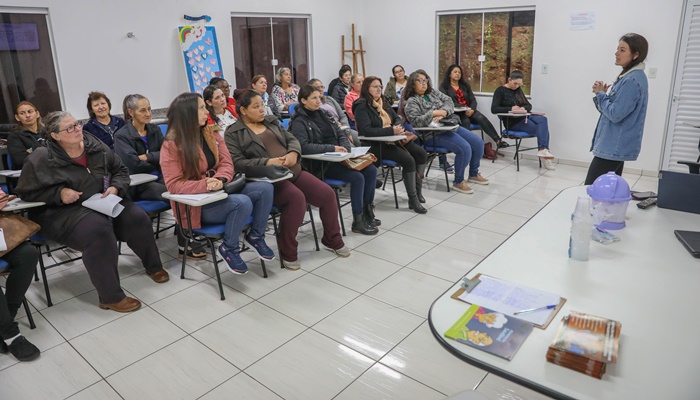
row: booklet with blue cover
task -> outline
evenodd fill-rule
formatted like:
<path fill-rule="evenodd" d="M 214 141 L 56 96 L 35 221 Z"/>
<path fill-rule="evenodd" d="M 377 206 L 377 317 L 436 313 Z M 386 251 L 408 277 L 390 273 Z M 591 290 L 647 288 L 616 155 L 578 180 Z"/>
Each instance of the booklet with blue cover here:
<path fill-rule="evenodd" d="M 530 323 L 483 307 L 473 303 L 462 316 L 449 330 L 444 333 L 446 337 L 506 359 L 510 361 L 534 327 Z"/>

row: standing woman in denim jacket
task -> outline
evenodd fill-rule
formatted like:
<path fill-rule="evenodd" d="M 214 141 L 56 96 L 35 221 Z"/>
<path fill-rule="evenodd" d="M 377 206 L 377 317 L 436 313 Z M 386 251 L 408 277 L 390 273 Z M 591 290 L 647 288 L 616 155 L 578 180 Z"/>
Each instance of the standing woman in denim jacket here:
<path fill-rule="evenodd" d="M 636 160 L 640 151 L 648 100 L 648 82 L 644 70 L 644 62 L 648 53 L 648 42 L 644 37 L 635 33 L 629 33 L 621 37 L 615 55 L 615 64 L 624 68 L 612 86 L 599 80 L 593 84 L 594 102 L 597 110 L 601 113 L 592 142 L 591 150 L 595 157 L 592 161 L 585 181 L 586 185 L 593 183 L 597 177 L 613 170 L 618 176 L 622 174 L 624 162 Z"/>

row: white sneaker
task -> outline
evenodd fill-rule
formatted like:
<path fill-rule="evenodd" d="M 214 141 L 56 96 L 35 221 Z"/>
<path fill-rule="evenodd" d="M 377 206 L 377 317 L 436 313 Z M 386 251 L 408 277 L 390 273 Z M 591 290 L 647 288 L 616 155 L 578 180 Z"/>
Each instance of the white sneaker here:
<path fill-rule="evenodd" d="M 294 261 L 288 261 L 283 259 L 282 262 L 285 269 L 294 270 L 299 270 L 300 268 L 300 262 L 298 259 Z"/>
<path fill-rule="evenodd" d="M 553 159 L 548 158 L 544 158 L 541 160 L 545 169 L 550 170 L 556 170 L 555 164 L 553 160 Z"/>
<path fill-rule="evenodd" d="M 548 149 L 543 149 L 538 151 L 537 156 L 541 158 L 548 159 L 552 159 L 556 157 L 550 153 Z"/>
<path fill-rule="evenodd" d="M 338 249 L 333 249 L 329 247 L 324 245 L 325 249 L 332 252 L 341 257 L 349 257 L 351 254 L 350 250 L 345 244 L 342 248 Z"/>

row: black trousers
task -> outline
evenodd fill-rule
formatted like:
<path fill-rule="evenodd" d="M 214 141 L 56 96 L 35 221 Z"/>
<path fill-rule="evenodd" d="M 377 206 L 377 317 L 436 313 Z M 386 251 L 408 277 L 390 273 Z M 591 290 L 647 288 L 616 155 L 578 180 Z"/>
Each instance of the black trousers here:
<path fill-rule="evenodd" d="M 404 172 L 409 173 L 416 172 L 416 165 L 427 164 L 427 152 L 419 145 L 415 141 L 411 141 L 403 148 L 397 144 L 390 145 L 385 143 L 377 142 L 373 142 L 371 150 L 378 158 L 380 154 L 379 146 L 381 145 L 381 158 L 394 161 L 401 165 Z"/>
<path fill-rule="evenodd" d="M 18 325 L 14 320 L 19 308 L 22 304 L 26 292 L 30 286 L 39 256 L 38 250 L 28 242 L 24 242 L 1 258 L 8 263 L 10 273 L 7 279 L 5 294 L 0 289 L 0 339 L 8 339 L 14 337 L 20 333 Z"/>
<path fill-rule="evenodd" d="M 593 159 L 589 167 L 588 173 L 584 184 L 589 185 L 593 183 L 598 177 L 611 171 L 620 176 L 622 175 L 624 165 L 624 161 L 616 161 L 600 158 L 596 156 Z"/>
<path fill-rule="evenodd" d="M 153 273 L 161 269 L 162 265 L 153 232 L 151 220 L 143 210 L 130 201 L 125 200 L 120 203 L 126 208 L 115 218 L 110 218 L 100 213 L 92 212 L 82 219 L 68 236 L 63 244 L 82 252 L 83 256 L 83 262 L 93 284 L 97 290 L 101 303 L 113 303 L 118 302 L 127 297 L 120 286 L 118 270 L 118 240 L 126 243 L 141 260 L 147 272 Z"/>
<path fill-rule="evenodd" d="M 502 140 L 500 136 L 496 129 L 486 117 L 478 111 L 475 111 L 471 117 L 466 117 L 466 112 L 461 112 L 457 114 L 460 116 L 461 121 L 461 125 L 468 129 L 471 123 L 480 125 L 482 130 L 495 142 Z"/>
<path fill-rule="evenodd" d="M 165 185 L 159 181 L 150 182 L 135 186 L 130 188 L 129 192 L 130 198 L 134 201 L 145 200 L 162 201 L 169 202 L 165 199 L 162 196 L 162 194 L 168 191 Z"/>

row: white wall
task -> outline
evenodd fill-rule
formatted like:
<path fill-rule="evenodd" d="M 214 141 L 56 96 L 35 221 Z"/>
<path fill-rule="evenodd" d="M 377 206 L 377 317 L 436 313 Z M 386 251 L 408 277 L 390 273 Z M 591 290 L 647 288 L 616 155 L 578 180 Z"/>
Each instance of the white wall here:
<path fill-rule="evenodd" d="M 296 0 L 292 1 L 272 0 L 263 1 L 189 0 L 129 0 L 117 1 L 95 0 L 5 0 L 0 7 L 48 8 L 59 71 L 65 108 L 79 118 L 87 118 L 86 102 L 87 94 L 94 89 L 104 91 L 112 100 L 115 113 L 121 113 L 121 100 L 126 94 L 138 92 L 149 98 L 153 108 L 165 108 L 179 94 L 189 90 L 186 79 L 183 59 L 177 37 L 177 26 L 192 24 L 183 19 L 183 14 L 198 16 L 205 14 L 212 17 L 211 25 L 216 27 L 224 75 L 232 85 L 235 79 L 231 30 L 231 13 L 271 13 L 289 15 L 311 15 L 311 71 L 324 79 L 336 76 L 340 59 L 340 36 L 346 27 L 349 35 L 352 14 L 338 13 L 339 1 Z M 134 32 L 135 38 L 130 39 L 126 37 L 127 32 Z"/>
<path fill-rule="evenodd" d="M 583 2 L 566 0 L 470 0 L 457 3 L 453 0 L 383 0 L 361 0 L 366 16 L 359 29 L 365 38 L 369 72 L 388 80 L 392 65 L 402 64 L 408 72 L 422 67 L 437 81 L 441 80 L 443 71 L 436 74 L 436 12 L 459 9 L 482 9 L 521 6 L 535 6 L 536 16 L 531 104 L 535 110 L 546 112 L 550 122 L 552 153 L 563 159 L 588 162 L 593 158 L 589 151 L 592 136 L 598 116 L 591 99 L 591 85 L 596 80 L 613 81 L 621 69 L 614 65 L 614 53 L 620 36 L 628 32 L 636 32 L 648 38 L 650 50 L 646 65 L 658 67 L 658 78 L 649 80 L 649 105 L 641 154 L 636 162 L 626 163 L 626 167 L 653 171 L 658 169 L 671 89 L 671 85 L 683 0 L 669 0 L 662 3 L 657 0 L 591 0 Z M 568 26 L 570 13 L 593 11 L 596 16 L 595 30 L 571 31 Z M 491 97 L 478 97 L 479 111 L 490 117 Z M 542 63 L 549 63 L 549 75 L 540 74 Z"/>
<path fill-rule="evenodd" d="M 340 36 L 344 34 L 349 48 L 351 23 L 356 22 L 357 33 L 363 36 L 366 53 L 367 73 L 387 79 L 394 64 L 400 63 L 409 71 L 423 67 L 438 81 L 441 74 L 436 74 L 436 11 L 521 6 L 536 6 L 536 17 L 532 101 L 535 109 L 547 112 L 550 122 L 552 152 L 563 159 L 587 162 L 592 158 L 588 150 L 597 118 L 591 99 L 590 89 L 593 81 L 599 79 L 611 82 L 620 70 L 614 64 L 614 53 L 618 38 L 628 31 L 638 32 L 649 40 L 651 50 L 646 65 L 658 67 L 658 78 L 650 80 L 650 100 L 641 155 L 638 161 L 626 164 L 630 168 L 657 170 L 660 160 L 683 0 L 669 0 L 661 3 L 657 0 L 591 0 L 584 2 L 565 0 L 471 0 L 457 3 L 453 0 L 357 0 L 353 2 L 334 0 L 272 0 L 253 2 L 217 0 L 125 0 L 121 1 L 93 0 L 5 0 L 3 6 L 48 8 L 66 109 L 81 118 L 87 116 L 85 105 L 86 94 L 93 89 L 105 91 L 117 105 L 126 93 L 139 92 L 150 98 L 153 108 L 164 108 L 178 94 L 188 90 L 182 57 L 177 40 L 177 26 L 185 24 L 184 15 L 210 15 L 217 32 L 224 73 L 233 84 L 234 74 L 230 19 L 231 13 L 258 13 L 303 14 L 312 15 L 311 74 L 327 82 L 338 73 L 340 55 Z M 571 31 L 568 26 L 570 13 L 592 11 L 597 19 L 594 31 Z M 490 117 L 490 97 L 479 97 L 479 110 Z M 539 74 L 543 62 L 549 64 L 549 75 Z M 125 37 L 128 31 L 135 32 L 135 39 Z"/>

